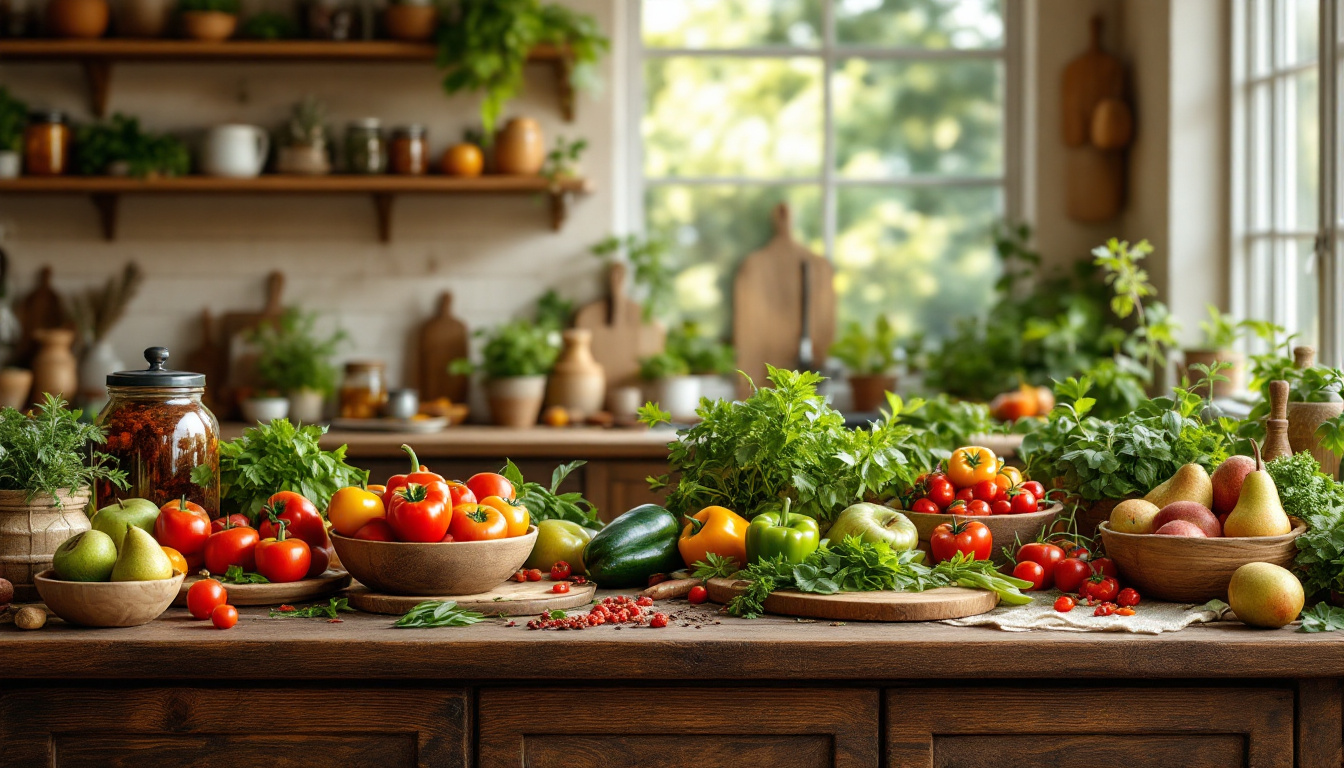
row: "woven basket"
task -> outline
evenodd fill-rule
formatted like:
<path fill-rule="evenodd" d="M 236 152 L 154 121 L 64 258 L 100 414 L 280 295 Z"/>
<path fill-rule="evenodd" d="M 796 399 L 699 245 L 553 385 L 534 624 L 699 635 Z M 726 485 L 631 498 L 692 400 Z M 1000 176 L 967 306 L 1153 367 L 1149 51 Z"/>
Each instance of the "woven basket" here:
<path fill-rule="evenodd" d="M 87 487 L 72 495 L 62 491 L 55 499 L 42 493 L 27 501 L 27 491 L 0 491 L 0 576 L 14 584 L 16 603 L 38 600 L 33 578 L 37 574 L 52 567 L 53 556 L 58 546 L 71 536 L 92 528 L 85 511 L 91 496 Z"/>

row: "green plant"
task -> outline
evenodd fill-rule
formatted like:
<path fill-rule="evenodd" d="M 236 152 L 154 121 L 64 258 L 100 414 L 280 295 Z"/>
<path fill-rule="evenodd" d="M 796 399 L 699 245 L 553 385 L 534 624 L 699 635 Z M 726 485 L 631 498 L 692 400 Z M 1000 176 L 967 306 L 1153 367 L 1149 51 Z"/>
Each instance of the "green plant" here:
<path fill-rule="evenodd" d="M 190 153 L 182 141 L 166 134 L 160 135 L 141 131 L 138 119 L 118 113 L 105 123 L 80 126 L 75 131 L 76 169 L 83 175 L 104 175 L 114 163 L 126 163 L 130 176 L 143 177 L 156 175 L 169 176 L 182 176 L 190 171 Z"/>
<path fill-rule="evenodd" d="M 178 9 L 179 13 L 192 12 L 220 12 L 235 15 L 240 14 L 240 0 L 179 0 Z"/>
<path fill-rule="evenodd" d="M 602 34 L 594 18 L 560 5 L 533 0 L 459 0 L 455 17 L 444 18 L 437 32 L 437 64 L 444 71 L 443 88 L 450 95 L 465 91 L 482 91 L 481 116 L 484 146 L 492 145 L 497 123 L 506 103 L 516 95 L 522 86 L 524 65 L 535 46 L 546 44 L 564 48 L 573 61 L 571 80 L 576 89 L 594 84 L 596 64 L 609 48 L 609 41 Z"/>
<path fill-rule="evenodd" d="M 538 325 L 560 330 L 568 328 L 574 313 L 574 302 L 564 298 L 555 290 L 551 288 L 538 299 L 535 315 Z"/>
<path fill-rule="evenodd" d="M 80 421 L 82 411 L 66 409 L 66 401 L 48 393 L 30 416 L 13 408 L 0 409 L 0 490 L 26 491 L 26 501 L 32 501 L 39 493 L 54 497 L 61 491 L 72 493 L 99 480 L 123 489 L 128 488 L 125 472 L 114 467 L 115 459 L 93 448 L 106 442 L 103 428 Z"/>
<path fill-rule="evenodd" d="M 555 147 L 547 154 L 545 162 L 541 171 L 541 175 L 554 185 L 563 180 L 576 177 L 578 173 L 578 164 L 582 154 L 588 146 L 586 139 L 579 139 L 571 142 L 562 136 L 557 138 Z"/>
<path fill-rule="evenodd" d="M 1148 273 L 1140 264 L 1154 249 L 1145 239 L 1132 246 L 1126 241 L 1111 238 L 1106 244 L 1093 249 L 1094 264 L 1102 269 L 1105 283 L 1113 288 L 1114 294 L 1110 301 L 1111 310 L 1121 320 L 1135 317 L 1135 326 L 1117 347 L 1115 356 L 1126 355 L 1138 363 L 1145 383 L 1151 381 L 1152 372 L 1165 364 L 1168 351 L 1176 345 L 1177 322 L 1164 305 L 1151 299 L 1156 296 L 1156 289 L 1149 281 Z"/>
<path fill-rule="evenodd" d="M 900 417 L 903 423 L 922 431 L 927 447 L 939 458 L 944 460 L 958 447 L 972 444 L 975 437 L 984 435 L 1005 433 L 1008 427 L 992 418 L 988 404 L 965 401 L 956 401 L 943 393 L 925 400 L 919 408 L 907 407 Z"/>
<path fill-rule="evenodd" d="M 470 626 L 486 619 L 481 613 L 460 608 L 455 601 L 437 601 L 432 600 L 419 603 L 394 623 L 394 628 L 421 628 Z"/>
<path fill-rule="evenodd" d="M 605 261 L 622 260 L 629 264 L 633 270 L 632 281 L 643 300 L 643 315 L 646 320 L 666 317 L 671 313 L 675 297 L 675 277 L 678 270 L 678 265 L 672 255 L 668 238 L 656 233 L 644 239 L 634 234 L 624 237 L 610 236 L 591 247 L 589 252 Z"/>
<path fill-rule="evenodd" d="M 1265 467 L 1274 483 L 1286 513 L 1307 523 L 1308 530 L 1295 541 L 1299 550 L 1295 566 L 1308 594 L 1327 590 L 1344 591 L 1344 486 L 1322 472 L 1320 466 L 1310 453 L 1305 451 L 1268 462 Z"/>
<path fill-rule="evenodd" d="M 290 118 L 286 124 L 283 136 L 285 146 L 320 146 L 325 144 L 327 139 L 327 108 L 315 95 L 310 94 L 292 106 Z"/>
<path fill-rule="evenodd" d="M 696 322 L 687 320 L 671 329 L 667 334 L 666 345 L 667 350 L 685 361 L 690 373 L 698 375 L 724 375 L 732 373 L 736 367 L 735 353 L 732 345 L 723 342 L 704 333 Z"/>
<path fill-rule="evenodd" d="M 314 604 L 304 608 L 297 609 L 290 606 L 283 606 L 279 609 L 272 609 L 269 614 L 270 618 L 324 618 L 330 620 L 337 620 L 340 612 L 352 612 L 356 609 L 349 607 L 348 598 L 338 598 L 332 597 L 327 604 Z"/>
<path fill-rule="evenodd" d="M 332 362 L 333 356 L 348 336 L 341 330 L 324 337 L 316 331 L 317 313 L 306 313 L 296 308 L 289 308 L 275 322 L 262 324 L 247 337 L 258 347 L 257 369 L 259 377 L 267 387 L 285 393 L 307 389 L 330 395 L 335 389 L 337 371 Z"/>
<path fill-rule="evenodd" d="M 544 520 L 557 519 L 576 523 L 590 529 L 600 530 L 604 524 L 598 519 L 595 507 L 578 492 L 558 493 L 559 487 L 570 473 L 584 465 L 586 461 L 575 461 L 560 465 L 553 472 L 549 489 L 538 483 L 525 481 L 521 472 L 512 461 L 508 460 L 500 473 L 513 484 L 518 502 L 527 508 L 534 524 Z"/>
<path fill-rule="evenodd" d="M 1303 611 L 1301 615 L 1301 625 L 1297 631 L 1308 633 L 1337 631 L 1344 628 L 1344 609 L 1322 602 Z"/>
<path fill-rule="evenodd" d="M 852 322 L 847 324 L 839 339 L 831 346 L 830 353 L 844 364 L 850 375 L 854 376 L 890 373 L 895 369 L 900 344 L 895 332 L 886 315 L 878 316 L 872 334 L 867 333 L 858 322 Z"/>
<path fill-rule="evenodd" d="M 298 24 L 288 16 L 280 13 L 267 11 L 259 13 L 246 19 L 241 25 L 239 32 L 241 37 L 248 39 L 273 41 L 278 40 L 296 39 L 300 37 L 300 30 Z"/>
<path fill-rule="evenodd" d="M 10 151 L 17 152 L 21 150 L 27 120 L 28 108 L 26 104 L 12 96 L 6 88 L 0 86 L 0 151 Z"/>
<path fill-rule="evenodd" d="M 552 369 L 559 352 L 558 333 L 554 327 L 524 320 L 515 320 L 496 327 L 492 332 L 482 330 L 477 334 L 486 338 L 482 353 L 481 368 L 488 378 L 495 379 L 512 377 L 545 375 Z M 470 373 L 474 368 L 468 360 L 460 359 L 452 362 L 451 370 L 455 373 L 462 374 Z"/>
<path fill-rule="evenodd" d="M 1244 326 L 1236 322 L 1232 315 L 1221 313 L 1216 305 L 1207 304 L 1208 319 L 1200 322 L 1200 326 L 1204 334 L 1204 348 L 1210 350 L 1229 350 L 1234 347 Z"/>
<path fill-rule="evenodd" d="M 654 355 L 639 359 L 639 366 L 640 378 L 646 381 L 656 381 L 689 375 L 690 368 L 687 362 L 673 351 L 665 350 Z"/>

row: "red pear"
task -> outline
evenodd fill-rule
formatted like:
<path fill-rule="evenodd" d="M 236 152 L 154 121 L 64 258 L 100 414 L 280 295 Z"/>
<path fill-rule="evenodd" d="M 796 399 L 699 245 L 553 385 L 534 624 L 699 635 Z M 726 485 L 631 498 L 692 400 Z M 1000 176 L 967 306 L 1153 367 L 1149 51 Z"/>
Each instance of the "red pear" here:
<path fill-rule="evenodd" d="M 1155 532 L 1156 535 L 1164 535 L 1186 537 L 1195 537 L 1202 538 L 1206 537 L 1205 532 L 1198 526 L 1193 523 L 1183 520 L 1173 520 L 1158 528 Z"/>
<path fill-rule="evenodd" d="M 1243 482 L 1246 476 L 1257 468 L 1253 457 L 1237 455 L 1229 457 L 1217 468 L 1211 477 L 1213 488 L 1212 511 L 1221 516 L 1231 511 L 1235 506 L 1240 496 Z"/>
<path fill-rule="evenodd" d="M 1183 521 L 1194 525 L 1201 529 L 1205 537 L 1218 537 L 1222 535 L 1222 527 L 1216 516 L 1206 507 L 1196 502 L 1184 501 L 1177 501 L 1162 508 L 1153 519 L 1152 523 L 1155 531 L 1171 521 Z"/>

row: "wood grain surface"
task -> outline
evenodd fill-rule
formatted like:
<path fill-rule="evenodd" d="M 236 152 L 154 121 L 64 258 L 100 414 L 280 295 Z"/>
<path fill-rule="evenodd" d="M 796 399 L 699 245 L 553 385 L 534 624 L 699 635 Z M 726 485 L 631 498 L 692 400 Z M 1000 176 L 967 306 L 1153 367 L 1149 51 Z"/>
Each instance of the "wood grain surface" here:
<path fill-rule="evenodd" d="M 418 354 L 411 356 L 417 361 L 418 369 L 417 374 L 420 400 L 425 401 L 446 397 L 454 403 L 466 403 L 469 380 L 468 376 L 449 373 L 449 366 L 455 359 L 468 357 L 469 351 L 468 326 L 452 314 L 453 294 L 449 291 L 443 291 L 440 296 L 435 314 L 420 326 L 418 338 Z"/>
<path fill-rule="evenodd" d="M 275 606 L 288 603 L 316 600 L 329 596 L 349 585 L 352 577 L 345 570 L 330 569 L 316 578 L 287 583 L 247 584 L 225 584 L 229 604 L 236 606 Z M 186 605 L 187 593 L 193 584 L 202 579 L 198 576 L 192 576 L 185 580 L 173 605 L 181 607 Z"/>
<path fill-rule="evenodd" d="M 626 284 L 627 265 L 621 262 L 612 262 L 608 268 L 608 297 L 586 305 L 576 312 L 573 326 L 592 332 L 591 347 L 594 359 L 603 367 L 608 393 L 614 388 L 638 385 L 639 359 L 662 352 L 665 342 L 665 330 L 660 323 L 645 319 L 641 305 L 627 297 Z"/>
<path fill-rule="evenodd" d="M 778 590 L 762 603 L 766 611 L 777 615 L 850 621 L 897 622 L 924 622 L 973 616 L 992 610 L 998 603 L 997 594 L 984 590 L 949 587 L 918 592 L 845 592 L 829 595 L 806 593 L 790 590 Z M 720 578 L 708 581 L 709 598 L 717 603 L 726 603 L 746 590 L 748 581 Z"/>
<path fill-rule="evenodd" d="M 593 584 L 573 585 L 568 593 L 557 594 L 552 591 L 554 581 L 545 580 L 537 582 L 507 582 L 487 592 L 474 595 L 429 597 L 388 595 L 375 592 L 362 585 L 357 585 L 344 592 L 351 606 L 365 612 L 401 616 L 421 602 L 429 600 L 452 600 L 461 608 L 479 612 L 489 616 L 533 616 L 549 610 L 564 610 L 586 606 L 592 602 L 596 589 Z"/>

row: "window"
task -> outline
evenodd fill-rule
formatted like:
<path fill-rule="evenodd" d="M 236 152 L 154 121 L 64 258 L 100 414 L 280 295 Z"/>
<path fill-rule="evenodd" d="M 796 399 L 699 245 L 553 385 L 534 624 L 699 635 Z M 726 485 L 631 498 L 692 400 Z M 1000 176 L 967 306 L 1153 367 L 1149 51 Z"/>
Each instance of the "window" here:
<path fill-rule="evenodd" d="M 1232 273 L 1233 311 L 1242 316 L 1270 320 L 1297 334 L 1299 343 L 1317 346 L 1321 360 L 1337 366 L 1341 363 L 1340 260 L 1344 214 L 1338 158 L 1341 151 L 1339 85 L 1344 64 L 1344 22 L 1334 0 L 1241 0 L 1235 9 L 1237 34 L 1234 44 L 1237 110 L 1234 141 L 1237 185 L 1234 209 L 1236 251 Z"/>
<path fill-rule="evenodd" d="M 668 234 L 689 267 L 677 278 L 677 302 L 684 315 L 720 332 L 730 327 L 732 280 L 740 260 L 770 239 L 770 209 L 781 200 L 791 205 L 796 237 L 834 261 L 841 320 L 868 323 L 885 313 L 903 333 L 946 334 L 957 317 L 984 310 L 991 303 L 996 270 L 989 230 L 995 219 L 1018 214 L 1012 180 L 1017 161 L 1009 151 L 1019 132 L 1011 104 L 1019 79 L 1012 57 L 1013 4 L 992 0 L 643 0 L 636 6 L 637 56 L 643 75 L 635 103 L 643 105 L 635 165 L 643 193 L 642 228 Z"/>

